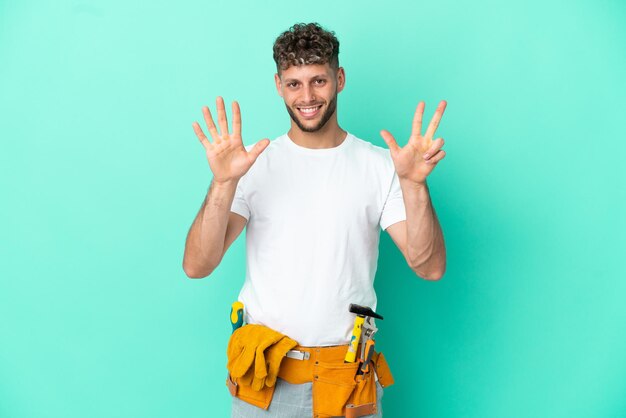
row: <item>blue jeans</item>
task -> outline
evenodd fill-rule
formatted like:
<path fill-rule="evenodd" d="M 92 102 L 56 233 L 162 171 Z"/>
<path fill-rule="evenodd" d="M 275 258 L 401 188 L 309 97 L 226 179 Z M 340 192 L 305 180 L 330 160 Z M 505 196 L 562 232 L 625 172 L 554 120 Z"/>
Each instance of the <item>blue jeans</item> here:
<path fill-rule="evenodd" d="M 313 417 L 312 406 L 312 382 L 300 384 L 291 384 L 281 378 L 277 378 L 276 387 L 271 404 L 267 410 L 252 405 L 236 397 L 232 397 L 232 411 L 231 418 L 255 418 L 259 417 L 272 418 L 306 418 Z M 382 404 L 383 388 L 377 380 L 376 384 L 377 392 L 377 407 L 378 413 L 374 415 L 368 415 L 361 418 L 382 418 Z"/>

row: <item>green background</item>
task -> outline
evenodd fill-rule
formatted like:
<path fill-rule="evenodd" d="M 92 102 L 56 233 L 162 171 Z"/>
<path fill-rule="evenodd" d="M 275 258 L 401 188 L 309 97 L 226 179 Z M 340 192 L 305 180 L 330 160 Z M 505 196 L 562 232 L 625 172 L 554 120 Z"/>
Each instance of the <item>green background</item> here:
<path fill-rule="evenodd" d="M 203 280 L 189 280 L 181 269 L 185 237 L 209 186 L 211 175 L 203 148 L 194 135 L 190 123 L 201 118 L 201 105 L 215 106 L 215 96 L 241 102 L 245 144 L 286 133 L 290 121 L 273 83 L 272 43 L 278 34 L 296 22 L 316 21 L 337 33 L 347 84 L 338 101 L 340 126 L 362 138 L 385 147 L 378 131 L 388 128 L 404 146 L 416 103 L 425 100 L 427 121 L 441 98 L 449 103 L 436 135 L 444 138 L 447 155 L 429 178 L 430 192 L 447 241 L 448 269 L 442 281 L 428 282 L 414 275 L 387 234 L 383 232 L 377 277 L 378 311 L 385 316 L 376 341 L 389 360 L 397 383 L 384 392 L 385 417 L 562 418 L 626 417 L 626 310 L 624 145 L 626 49 L 626 7 L 622 1 L 423 1 L 383 2 L 154 1 L 0 1 L 0 182 L 2 189 L 0 259 L 0 418 L 50 417 L 227 417 L 231 400 L 225 385 L 225 350 L 230 331 L 228 313 L 245 275 L 245 235 L 239 236 L 214 274 Z"/>

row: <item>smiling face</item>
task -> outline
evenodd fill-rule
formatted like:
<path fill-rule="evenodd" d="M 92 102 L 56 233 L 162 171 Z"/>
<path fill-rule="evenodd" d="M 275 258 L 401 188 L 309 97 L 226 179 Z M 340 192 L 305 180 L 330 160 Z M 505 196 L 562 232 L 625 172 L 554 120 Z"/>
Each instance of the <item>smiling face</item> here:
<path fill-rule="evenodd" d="M 316 132 L 323 128 L 332 117 L 336 117 L 336 108 L 337 94 L 342 91 L 345 83 L 344 69 L 340 66 L 336 72 L 327 64 L 310 64 L 306 65 L 293 66 L 281 71 L 281 75 L 275 74 L 276 87 L 279 94 L 283 99 L 293 122 L 304 132 Z"/>

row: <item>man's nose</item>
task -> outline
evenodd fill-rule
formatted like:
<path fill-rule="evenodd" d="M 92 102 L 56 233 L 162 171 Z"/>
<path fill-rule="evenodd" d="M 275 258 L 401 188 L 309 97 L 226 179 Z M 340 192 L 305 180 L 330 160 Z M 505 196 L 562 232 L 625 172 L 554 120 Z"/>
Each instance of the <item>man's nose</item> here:
<path fill-rule="evenodd" d="M 308 86 L 305 86 L 304 89 L 304 93 L 303 91 L 304 96 L 303 98 L 306 103 L 311 103 L 315 101 L 315 93 L 312 87 Z"/>

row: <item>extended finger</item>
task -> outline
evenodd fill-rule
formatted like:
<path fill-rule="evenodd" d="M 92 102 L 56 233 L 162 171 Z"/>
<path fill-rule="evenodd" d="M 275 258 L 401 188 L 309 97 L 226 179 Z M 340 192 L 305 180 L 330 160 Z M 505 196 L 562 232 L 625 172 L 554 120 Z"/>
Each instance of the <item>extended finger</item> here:
<path fill-rule="evenodd" d="M 425 104 L 423 101 L 420 101 L 417 106 L 414 116 L 412 126 L 412 131 L 411 136 L 419 136 L 421 133 L 423 113 L 424 112 Z"/>
<path fill-rule="evenodd" d="M 270 142 L 269 138 L 264 138 L 256 143 L 250 150 L 248 154 L 251 159 L 252 163 L 254 163 L 260 154 L 269 146 Z"/>
<path fill-rule="evenodd" d="M 237 136 L 241 136 L 241 117 L 239 105 L 237 101 L 233 101 L 232 104 L 233 126 L 233 135 Z"/>
<path fill-rule="evenodd" d="M 211 145 L 210 141 L 208 139 L 197 122 L 194 121 L 192 125 L 193 128 L 196 135 L 202 144 L 202 145 L 206 147 L 210 147 Z"/>
<path fill-rule="evenodd" d="M 432 165 L 437 163 L 445 157 L 446 153 L 444 150 L 439 150 L 433 157 L 428 160 L 425 161 L 426 164 Z"/>
<path fill-rule="evenodd" d="M 424 153 L 423 157 L 425 160 L 433 156 L 437 153 L 437 151 L 441 149 L 444 143 L 444 142 L 443 138 L 437 138 L 434 142 L 433 140 L 432 146 Z"/>
<path fill-rule="evenodd" d="M 425 137 L 432 138 L 438 126 L 447 104 L 446 100 L 442 100 L 439 104 L 425 134 Z"/>
<path fill-rule="evenodd" d="M 392 135 L 389 131 L 385 130 L 381 130 L 380 133 L 385 142 L 388 146 L 390 150 L 394 154 L 400 150 L 400 148 Z"/>
<path fill-rule="evenodd" d="M 205 105 L 202 109 L 204 119 L 210 134 L 214 141 L 218 141 L 219 139 L 219 135 L 218 133 L 209 108 Z"/>
<path fill-rule="evenodd" d="M 219 95 L 216 101 L 217 102 L 218 118 L 218 123 L 222 139 L 227 139 L 228 135 L 228 127 L 224 101 L 222 97 Z"/>

